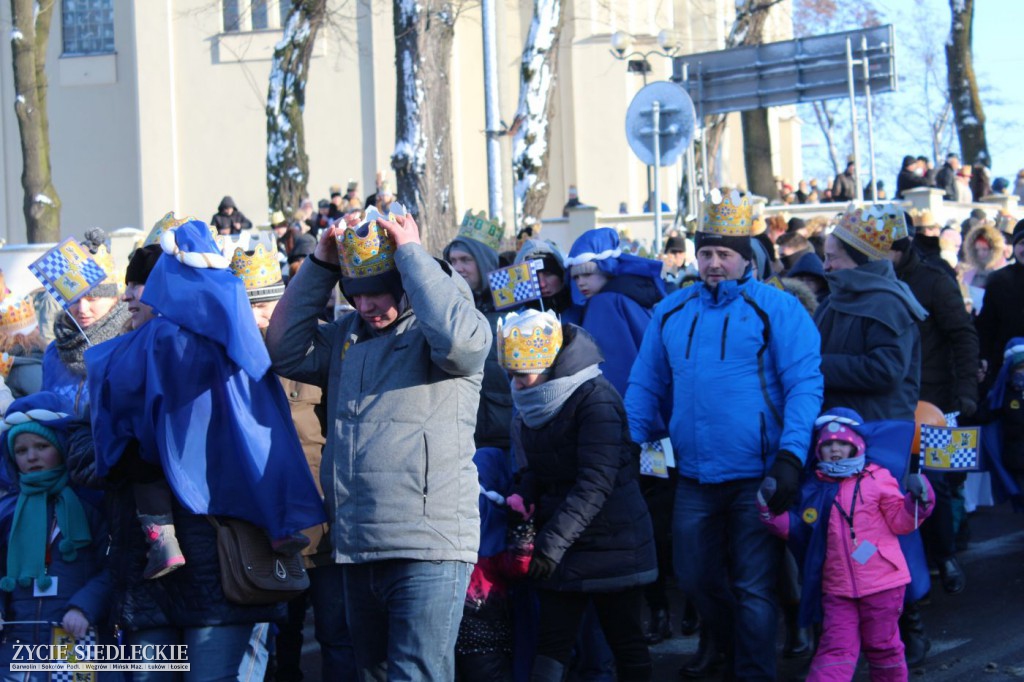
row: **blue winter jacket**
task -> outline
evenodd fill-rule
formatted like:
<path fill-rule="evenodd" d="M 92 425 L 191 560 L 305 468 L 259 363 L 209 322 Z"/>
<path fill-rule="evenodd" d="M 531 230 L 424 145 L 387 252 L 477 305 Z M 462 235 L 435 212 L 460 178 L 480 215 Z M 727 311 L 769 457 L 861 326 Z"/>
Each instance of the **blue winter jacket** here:
<path fill-rule="evenodd" d="M 819 335 L 811 319 L 794 296 L 746 277 L 719 283 L 715 290 L 698 283 L 678 291 L 663 300 L 655 309 L 630 376 L 625 402 L 633 441 L 649 441 L 660 407 L 667 399 L 674 401 L 669 430 L 680 475 L 705 483 L 763 477 L 779 450 L 787 450 L 803 460 L 808 450 L 814 421 L 820 410 L 823 393 Z"/>

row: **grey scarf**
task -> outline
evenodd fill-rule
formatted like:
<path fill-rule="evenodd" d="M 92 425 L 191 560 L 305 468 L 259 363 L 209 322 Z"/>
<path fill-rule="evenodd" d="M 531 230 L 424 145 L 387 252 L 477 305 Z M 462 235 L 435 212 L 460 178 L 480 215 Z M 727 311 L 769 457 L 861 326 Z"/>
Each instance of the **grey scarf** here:
<path fill-rule="evenodd" d="M 85 330 L 88 340 L 82 334 L 68 313 L 60 316 L 54 324 L 55 343 L 61 361 L 73 374 L 83 377 L 87 374 L 83 357 L 85 350 L 94 345 L 112 339 L 125 331 L 125 327 L 131 316 L 126 303 L 119 301 L 109 312 Z"/>
<path fill-rule="evenodd" d="M 593 364 L 572 375 L 550 380 L 534 387 L 520 390 L 513 385 L 511 391 L 513 401 L 525 424 L 531 428 L 540 428 L 556 416 L 570 396 L 583 384 L 602 374 L 597 364 Z"/>

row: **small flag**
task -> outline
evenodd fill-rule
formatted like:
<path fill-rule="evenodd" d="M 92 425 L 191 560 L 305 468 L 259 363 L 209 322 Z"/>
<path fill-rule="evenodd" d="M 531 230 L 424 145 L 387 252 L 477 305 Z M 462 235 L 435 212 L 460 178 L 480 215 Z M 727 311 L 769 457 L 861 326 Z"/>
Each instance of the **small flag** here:
<path fill-rule="evenodd" d="M 640 471 L 641 475 L 663 478 L 668 478 L 668 468 L 675 467 L 673 452 L 670 440 L 667 438 L 656 441 L 648 442 L 641 444 L 640 465 Z"/>
<path fill-rule="evenodd" d="M 922 424 L 920 437 L 922 460 L 921 465 L 923 469 L 942 472 L 955 471 L 979 471 L 980 437 L 980 427 L 939 427 Z"/>
<path fill-rule="evenodd" d="M 88 662 L 77 657 L 77 651 L 88 651 L 87 647 L 94 647 L 97 643 L 96 631 L 91 627 L 83 638 L 76 639 L 61 627 L 55 625 L 52 629 L 52 641 L 53 647 L 50 651 L 67 651 L 67 658 L 60 660 L 50 660 L 49 663 L 62 663 L 75 664 Z M 54 670 L 50 672 L 50 682 L 96 682 L 96 672 L 83 670 Z M 76 650 L 76 646 L 82 647 Z"/>
<path fill-rule="evenodd" d="M 496 309 L 504 309 L 522 302 L 541 298 L 541 294 L 538 273 L 543 267 L 543 260 L 537 259 L 489 272 L 488 278 L 494 303 Z"/>
<path fill-rule="evenodd" d="M 66 309 L 109 276 L 77 241 L 69 237 L 47 252 L 37 260 L 28 266 L 33 275 L 41 282 L 48 293 Z"/>

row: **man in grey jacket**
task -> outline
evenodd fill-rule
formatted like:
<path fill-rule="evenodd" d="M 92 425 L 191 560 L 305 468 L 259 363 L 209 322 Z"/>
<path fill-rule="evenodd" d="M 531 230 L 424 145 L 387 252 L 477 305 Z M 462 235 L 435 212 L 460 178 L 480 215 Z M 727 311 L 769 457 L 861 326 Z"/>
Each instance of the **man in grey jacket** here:
<path fill-rule="evenodd" d="M 427 254 L 420 244 L 418 228 L 411 216 L 356 227 L 325 229 L 313 256 L 299 269 L 278 305 L 268 328 L 267 345 L 277 374 L 325 389 L 328 432 L 321 470 L 335 560 L 343 566 L 346 606 L 358 668 L 363 679 L 451 680 L 454 676 L 454 649 L 471 568 L 476 559 L 479 540 L 478 484 L 473 439 L 483 367 L 493 339 L 488 322 L 476 309 L 465 281 Z M 317 320 L 340 276 L 342 289 L 356 310 L 327 325 Z"/>

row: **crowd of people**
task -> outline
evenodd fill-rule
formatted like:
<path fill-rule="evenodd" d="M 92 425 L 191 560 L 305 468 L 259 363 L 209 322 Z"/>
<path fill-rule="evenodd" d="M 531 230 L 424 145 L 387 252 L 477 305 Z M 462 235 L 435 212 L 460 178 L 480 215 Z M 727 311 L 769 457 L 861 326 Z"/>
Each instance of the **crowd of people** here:
<path fill-rule="evenodd" d="M 323 202 L 271 220 L 278 248 L 222 253 L 216 238 L 251 228 L 229 196 L 209 223 L 165 215 L 132 254 L 121 282 L 100 233 L 92 232 L 83 243 L 110 277 L 64 310 L 41 295 L 0 300 L 0 412 L 0 538 L 3 662 L 11 663 L 14 642 L 49 644 L 54 626 L 79 639 L 91 630 L 102 643 L 188 646 L 192 680 L 301 680 L 303 629 L 311 607 L 323 680 L 559 680 L 594 674 L 625 681 L 653 679 L 650 648 L 680 629 L 699 638 L 697 654 L 679 663 L 682 678 L 776 679 L 778 624 L 786 629 L 782 655 L 808 657 L 809 680 L 851 680 L 863 652 L 874 680 L 903 680 L 928 654 L 926 595 L 932 569 L 946 593 L 962 593 L 968 578 L 956 555 L 968 528 L 962 509 L 964 475 L 920 469 L 918 425 L 1001 424 L 1005 495 L 1017 494 L 1024 479 L 1024 348 L 1024 221 L 973 214 L 960 226 L 939 227 L 930 213 L 876 202 L 812 220 L 758 217 L 748 195 L 712 190 L 691 233 L 669 233 L 658 258 L 642 257 L 611 227 L 588 229 L 567 248 L 529 232 L 507 251 L 500 223 L 469 213 L 439 258 L 423 249 L 415 217 L 387 213 L 394 196 L 385 181 L 365 203 L 352 182 Z M 217 520 L 236 519 L 258 529 L 264 551 L 282 560 L 301 556 L 310 587 L 290 600 L 246 601 L 225 588 Z M 503 266 L 536 263 L 539 297 L 497 310 L 488 275 Z M 682 591 L 684 610 L 673 615 L 673 589 Z"/>

